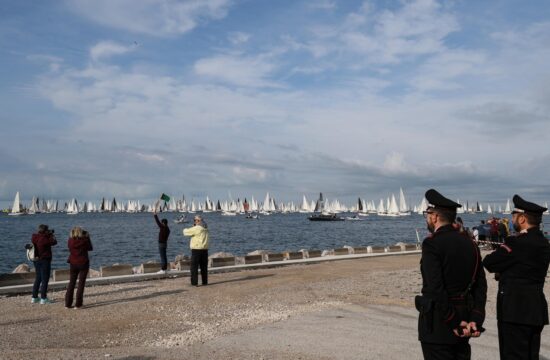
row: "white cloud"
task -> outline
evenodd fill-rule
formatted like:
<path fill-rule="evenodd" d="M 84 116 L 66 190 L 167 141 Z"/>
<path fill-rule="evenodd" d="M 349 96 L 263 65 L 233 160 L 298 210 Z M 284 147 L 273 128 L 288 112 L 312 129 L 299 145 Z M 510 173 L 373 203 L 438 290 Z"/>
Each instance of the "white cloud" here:
<path fill-rule="evenodd" d="M 275 65 L 267 60 L 259 56 L 255 57 L 248 57 L 229 55 L 220 55 L 212 57 L 198 60 L 194 65 L 194 69 L 197 74 L 213 80 L 217 80 L 229 84 L 247 87 L 280 87 L 280 85 L 268 79 L 269 75 L 274 71 Z"/>
<path fill-rule="evenodd" d="M 310 2 L 308 3 L 308 7 L 312 9 L 328 10 L 332 10 L 338 7 L 335 1 L 325 0 L 318 0 L 316 1 Z"/>
<path fill-rule="evenodd" d="M 121 44 L 111 41 L 100 41 L 90 49 L 90 56 L 92 60 L 96 61 L 118 55 L 121 55 L 126 53 L 132 51 L 134 47 L 130 46 L 125 46 Z"/>
<path fill-rule="evenodd" d="M 395 10 L 378 10 L 367 1 L 355 12 L 348 14 L 346 21 L 341 25 L 320 27 L 312 29 L 315 38 L 304 42 L 304 48 L 309 48 L 315 56 L 319 56 L 319 48 L 325 48 L 323 55 L 343 52 L 362 55 L 361 62 L 372 64 L 398 64 L 419 56 L 439 53 L 445 50 L 444 39 L 450 34 L 459 30 L 459 24 L 455 16 L 433 0 L 418 0 L 406 3 L 401 7 Z"/>
<path fill-rule="evenodd" d="M 131 32 L 159 36 L 166 36 L 183 34 L 192 30 L 201 22 L 213 19 L 219 19 L 226 16 L 230 0 L 189 0 L 185 1 L 169 0 L 144 0 L 140 1 L 128 0 L 73 0 L 66 3 L 78 14 L 98 24 Z"/>
<path fill-rule="evenodd" d="M 460 81 L 467 77 L 487 75 L 489 71 L 487 68 L 487 58 L 486 54 L 480 51 L 466 50 L 449 50 L 435 55 L 427 60 L 418 68 L 414 77 L 412 78 L 411 83 L 415 88 L 421 91 L 440 90 L 453 90 L 461 88 Z"/>
<path fill-rule="evenodd" d="M 242 32 L 233 32 L 228 35 L 228 39 L 231 43 L 235 45 L 239 45 L 248 42 L 251 36 L 250 34 Z"/>
<path fill-rule="evenodd" d="M 146 154 L 138 152 L 134 154 L 138 157 L 138 158 L 148 162 L 166 162 L 165 158 L 163 156 L 156 154 Z"/>

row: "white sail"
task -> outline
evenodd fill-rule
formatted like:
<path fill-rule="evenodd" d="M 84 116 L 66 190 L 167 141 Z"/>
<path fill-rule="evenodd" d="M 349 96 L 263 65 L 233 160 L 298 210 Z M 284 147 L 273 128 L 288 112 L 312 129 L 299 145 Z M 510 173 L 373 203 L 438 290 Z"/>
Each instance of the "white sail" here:
<path fill-rule="evenodd" d="M 460 207 L 458 207 L 457 210 L 457 214 L 463 214 L 465 212 L 464 207 L 464 206 Z M 462 205 L 463 204 L 461 204 L 459 199 L 457 199 L 457 203 Z"/>
<path fill-rule="evenodd" d="M 487 214 L 492 214 L 493 212 L 491 207 L 490 204 L 488 204 L 487 209 Z"/>
<path fill-rule="evenodd" d="M 394 194 L 392 194 L 392 195 L 389 208 L 388 209 L 388 215 L 399 215 L 400 212 Z"/>
<path fill-rule="evenodd" d="M 507 199 L 507 202 L 505 208 L 503 212 L 503 214 L 511 214 L 511 212 L 510 199 Z"/>
<path fill-rule="evenodd" d="M 424 198 L 422 198 L 422 200 L 420 204 L 417 209 L 417 213 L 420 214 L 421 214 L 425 211 L 426 211 L 428 207 L 428 203 L 426 199 Z"/>
<path fill-rule="evenodd" d="M 21 211 L 20 198 L 20 194 L 21 193 L 17 192 L 16 193 L 12 207 L 12 211 L 8 214 L 14 216 L 21 215 L 24 213 Z"/>
<path fill-rule="evenodd" d="M 305 195 L 303 195 L 303 198 L 302 203 L 300 207 L 299 212 L 303 213 L 307 213 L 311 212 L 310 208 L 309 203 L 307 200 Z"/>
<path fill-rule="evenodd" d="M 28 214 L 35 214 L 40 211 L 39 210 L 38 201 L 34 195 L 31 201 L 31 205 L 28 210 L 27 213 Z"/>
<path fill-rule="evenodd" d="M 399 201 L 399 211 L 402 213 L 408 212 L 409 210 L 406 202 L 404 193 L 402 188 L 400 188 Z"/>
<path fill-rule="evenodd" d="M 380 201 L 377 209 L 377 213 L 380 214 L 385 214 L 386 212 L 383 199 L 380 199 Z"/>
<path fill-rule="evenodd" d="M 77 202 L 75 198 L 73 198 L 69 203 L 67 209 L 67 214 L 70 215 L 75 215 L 79 213 Z"/>

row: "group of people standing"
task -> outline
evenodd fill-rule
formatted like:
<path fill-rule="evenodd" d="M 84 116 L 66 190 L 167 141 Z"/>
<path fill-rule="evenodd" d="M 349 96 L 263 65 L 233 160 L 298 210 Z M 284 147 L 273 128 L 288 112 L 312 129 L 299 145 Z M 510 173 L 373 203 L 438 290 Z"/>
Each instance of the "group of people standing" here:
<path fill-rule="evenodd" d="M 421 295 L 416 297 L 415 304 L 419 314 L 418 330 L 424 359 L 471 359 L 471 351 L 468 338 L 481 336 L 484 330 L 487 284 L 484 268 L 494 275 L 499 284 L 497 299 L 497 322 L 500 359 L 539 359 L 542 326 L 549 324 L 548 308 L 543 289 L 550 261 L 550 244 L 540 229 L 542 215 L 546 208 L 525 200 L 516 194 L 513 198 L 515 209 L 512 213 L 512 223 L 515 234 L 504 238 L 501 244 L 483 259 L 477 244 L 456 220 L 456 211 L 461 205 L 445 197 L 432 188 L 424 194 L 430 205 L 424 214 L 430 235 L 422 243 L 421 271 L 423 284 Z"/>
<path fill-rule="evenodd" d="M 79 309 L 83 306 L 83 298 L 86 280 L 89 270 L 90 264 L 88 252 L 93 250 L 92 244 L 89 233 L 77 225 L 71 229 L 67 243 L 69 254 L 67 261 L 70 265 L 70 277 L 65 296 L 65 307 Z M 33 286 L 31 303 L 49 304 L 53 302 L 47 296 L 48 286 L 51 273 L 52 247 L 58 244 L 54 231 L 49 229 L 48 225 L 40 224 L 37 233 L 33 234 L 31 239 L 35 254 L 34 264 L 35 268 L 35 280 Z M 207 226 L 201 216 L 194 216 L 194 226 L 183 230 L 183 234 L 190 237 L 191 261 L 191 282 L 192 286 L 198 286 L 198 272 L 200 268 L 202 285 L 208 285 L 208 257 L 209 235 Z M 168 268 L 167 255 L 167 245 L 170 232 L 167 219 L 159 220 L 155 211 L 154 218 L 159 228 L 158 242 L 161 261 L 161 269 L 158 273 L 166 273 Z M 74 292 L 76 286 L 76 299 L 74 299 Z"/>
<path fill-rule="evenodd" d="M 70 265 L 70 277 L 65 296 L 65 306 L 73 309 L 74 291 L 78 278 L 78 286 L 74 308 L 79 310 L 83 305 L 83 297 L 86 279 L 89 271 L 89 259 L 88 252 L 94 250 L 88 232 L 77 226 L 71 229 L 69 238 L 67 243 L 69 254 L 67 261 Z M 47 225 L 41 224 L 38 228 L 38 232 L 32 235 L 31 240 L 35 250 L 35 280 L 33 286 L 31 302 L 33 303 L 48 304 L 53 302 L 47 296 L 48 285 L 51 272 L 52 251 L 51 247 L 57 245 L 57 240 L 55 236 L 54 231 L 49 229 Z M 40 290 L 40 299 L 38 296 Z"/>

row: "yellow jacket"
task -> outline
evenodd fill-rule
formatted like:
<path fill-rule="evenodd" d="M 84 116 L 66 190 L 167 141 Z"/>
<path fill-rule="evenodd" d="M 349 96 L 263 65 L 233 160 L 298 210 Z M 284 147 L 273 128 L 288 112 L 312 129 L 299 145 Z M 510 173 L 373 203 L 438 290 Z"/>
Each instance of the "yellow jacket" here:
<path fill-rule="evenodd" d="M 208 249 L 209 242 L 209 238 L 208 229 L 203 227 L 199 225 L 194 226 L 183 230 L 183 236 L 191 236 L 190 245 L 190 249 L 201 250 Z"/>

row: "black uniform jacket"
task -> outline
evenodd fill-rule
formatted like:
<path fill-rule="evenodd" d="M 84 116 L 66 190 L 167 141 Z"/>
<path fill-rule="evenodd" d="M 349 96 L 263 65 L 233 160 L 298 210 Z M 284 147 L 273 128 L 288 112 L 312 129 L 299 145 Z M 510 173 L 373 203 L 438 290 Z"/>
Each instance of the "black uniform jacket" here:
<path fill-rule="evenodd" d="M 426 343 L 443 344 L 456 344 L 469 341 L 467 338 L 461 338 L 455 335 L 452 330 L 459 327 L 460 321 L 475 322 L 480 328 L 485 318 L 485 310 L 487 286 L 479 249 L 467 234 L 458 232 L 451 225 L 441 227 L 429 237 L 423 240 L 422 247 L 421 272 L 423 281 L 422 296 L 416 299 L 416 307 L 420 311 L 419 322 L 419 340 Z M 466 293 L 469 284 L 472 284 L 470 291 Z"/>
<path fill-rule="evenodd" d="M 543 291 L 544 284 L 550 261 L 550 244 L 538 228 L 531 228 L 525 233 L 507 237 L 502 245 L 492 253 L 486 256 L 483 262 L 486 269 L 493 273 L 499 273 L 499 289 L 497 297 L 497 320 L 527 325 L 541 326 L 549 323 L 548 314 L 548 306 Z"/>

